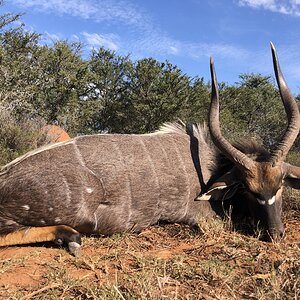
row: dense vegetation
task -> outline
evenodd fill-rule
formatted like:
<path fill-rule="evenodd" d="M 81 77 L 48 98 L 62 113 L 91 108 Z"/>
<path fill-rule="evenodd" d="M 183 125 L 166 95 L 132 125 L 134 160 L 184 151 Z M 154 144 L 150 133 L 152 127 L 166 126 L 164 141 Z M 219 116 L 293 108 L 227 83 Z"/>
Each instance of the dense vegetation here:
<path fill-rule="evenodd" d="M 192 78 L 182 72 L 178 67 L 167 61 L 160 62 L 152 58 L 145 58 L 134 62 L 129 56 L 121 56 L 114 52 L 103 48 L 93 50 L 85 60 L 82 55 L 83 45 L 66 41 L 59 41 L 50 46 L 41 44 L 39 34 L 25 30 L 25 26 L 20 24 L 20 15 L 4 14 L 0 19 L 0 166 L 33 147 L 38 129 L 45 124 L 57 124 L 64 127 L 72 136 L 97 132 L 143 133 L 155 130 L 164 122 L 179 119 L 200 122 L 206 121 L 209 102 L 210 84 L 199 77 Z M 285 127 L 286 119 L 278 92 L 271 77 L 265 77 L 258 74 L 242 74 L 235 85 L 220 83 L 222 113 L 221 114 L 224 133 L 231 138 L 249 133 L 260 138 L 267 147 L 271 147 Z"/>

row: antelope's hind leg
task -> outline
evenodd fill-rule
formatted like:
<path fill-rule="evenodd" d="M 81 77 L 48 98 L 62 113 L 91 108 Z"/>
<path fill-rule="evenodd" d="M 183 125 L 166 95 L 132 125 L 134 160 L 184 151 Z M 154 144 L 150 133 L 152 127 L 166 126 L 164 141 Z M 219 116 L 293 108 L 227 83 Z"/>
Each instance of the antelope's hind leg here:
<path fill-rule="evenodd" d="M 59 225 L 57 226 L 33 227 L 19 230 L 0 236 L 0 246 L 8 246 L 13 245 L 28 244 L 32 243 L 52 241 L 58 245 L 62 245 L 66 244 L 71 254 L 77 257 L 80 253 L 81 241 L 81 237 L 79 232 L 68 226 L 64 225 Z"/>
<path fill-rule="evenodd" d="M 75 256 L 79 256 L 80 252 L 81 244 L 81 236 L 79 232 L 72 228 L 68 226 L 62 225 L 58 225 L 60 226 L 52 226 L 56 228 L 56 233 L 55 231 L 56 236 L 54 242 L 59 245 L 62 245 L 67 244 L 68 246 L 69 252 Z"/>

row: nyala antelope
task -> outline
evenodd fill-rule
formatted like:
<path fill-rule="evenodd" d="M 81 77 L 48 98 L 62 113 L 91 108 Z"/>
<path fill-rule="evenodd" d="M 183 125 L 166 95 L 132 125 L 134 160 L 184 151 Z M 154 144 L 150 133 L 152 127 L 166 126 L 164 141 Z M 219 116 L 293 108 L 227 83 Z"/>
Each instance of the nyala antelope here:
<path fill-rule="evenodd" d="M 138 231 L 159 221 L 185 223 L 192 226 L 197 224 L 198 215 L 211 216 L 216 214 L 216 204 L 232 200 L 238 212 L 240 206 L 261 225 L 272 239 L 280 239 L 284 233 L 284 228 L 281 218 L 282 194 L 283 186 L 287 185 L 297 189 L 300 187 L 300 168 L 284 162 L 286 157 L 298 134 L 300 119 L 298 107 L 286 84 L 280 68 L 274 46 L 271 45 L 274 69 L 279 90 L 288 120 L 288 126 L 282 138 L 271 153 L 254 143 L 242 144 L 231 144 L 222 136 L 219 123 L 219 104 L 218 87 L 212 58 L 210 63 L 212 82 L 212 92 L 209 116 L 209 131 L 206 127 L 179 123 L 166 124 L 157 132 L 143 135 L 99 134 L 78 137 L 66 141 L 40 148 L 21 157 L 2 167 L 0 175 L 0 246 L 49 241 L 67 245 L 71 254 L 79 255 L 81 242 L 80 235 L 109 235 L 130 230 Z"/>

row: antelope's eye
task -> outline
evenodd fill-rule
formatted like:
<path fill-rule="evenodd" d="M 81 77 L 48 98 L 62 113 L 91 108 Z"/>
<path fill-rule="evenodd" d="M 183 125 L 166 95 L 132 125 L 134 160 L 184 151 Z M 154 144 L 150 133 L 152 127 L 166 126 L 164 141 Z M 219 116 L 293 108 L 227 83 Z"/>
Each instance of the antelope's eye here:
<path fill-rule="evenodd" d="M 261 194 L 254 192 L 252 192 L 252 195 L 257 199 L 263 200 L 263 198 Z"/>

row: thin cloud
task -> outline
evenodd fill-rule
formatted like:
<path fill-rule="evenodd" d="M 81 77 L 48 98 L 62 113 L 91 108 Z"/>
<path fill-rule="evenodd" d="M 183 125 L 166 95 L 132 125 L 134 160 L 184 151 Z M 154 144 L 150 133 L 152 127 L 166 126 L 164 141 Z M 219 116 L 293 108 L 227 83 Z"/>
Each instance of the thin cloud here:
<path fill-rule="evenodd" d="M 240 61 L 248 60 L 251 55 L 249 52 L 242 48 L 234 45 L 225 44 L 193 43 L 186 41 L 186 42 L 173 39 L 163 34 L 159 34 L 158 32 L 152 31 L 145 36 L 144 32 L 136 33 L 135 37 L 124 38 L 118 35 L 112 33 L 108 34 L 91 33 L 85 32 L 81 33 L 84 39 L 86 44 L 92 48 L 102 47 L 102 46 L 121 53 L 126 54 L 130 53 L 132 58 L 137 59 L 147 56 L 152 56 L 157 58 L 161 58 L 166 56 L 187 57 L 187 56 L 197 61 L 206 59 L 211 55 L 220 59 Z"/>
<path fill-rule="evenodd" d="M 233 46 L 235 45 L 221 44 L 210 44 L 204 43 L 188 44 L 184 45 L 185 51 L 195 58 L 208 57 L 211 55 L 222 58 L 222 59 L 226 58 L 231 59 L 246 59 L 249 55 L 249 53 L 245 50 L 239 47 Z"/>
<path fill-rule="evenodd" d="M 109 49 L 115 51 L 119 49 L 118 43 L 119 38 L 117 35 L 113 34 L 101 34 L 84 32 L 81 34 L 85 37 L 87 44 L 93 48 L 98 47 L 104 47 Z"/>
<path fill-rule="evenodd" d="M 247 51 L 240 47 L 228 44 L 206 43 L 199 42 L 193 43 L 189 41 L 185 41 L 174 39 L 158 29 L 154 29 L 145 33 L 146 32 L 138 33 L 133 39 L 123 43 L 124 46 L 129 45 L 130 48 L 124 50 L 130 52 L 131 52 L 135 55 L 140 56 L 148 55 L 159 56 L 163 56 L 170 55 L 180 57 L 190 57 L 198 61 L 211 55 L 225 59 L 231 59 L 240 60 L 247 59 L 249 55 Z"/>
<path fill-rule="evenodd" d="M 56 42 L 62 39 L 63 38 L 62 34 L 57 34 L 46 32 L 45 33 L 45 37 L 49 40 L 53 42 Z"/>
<path fill-rule="evenodd" d="M 300 16 L 300 0 L 287 0 L 289 1 L 283 0 L 239 0 L 238 3 L 241 6 L 246 6 L 257 9 L 261 9 L 268 10 L 272 12 L 280 13 L 288 15 L 299 16 Z"/>
<path fill-rule="evenodd" d="M 178 48 L 174 46 L 170 46 L 170 52 L 175 55 L 177 55 L 179 53 L 179 49 Z"/>
<path fill-rule="evenodd" d="M 280 56 L 280 62 L 282 66 L 282 70 L 285 75 L 290 78 L 298 80 L 300 76 L 300 58 L 299 49 L 297 45 L 285 45 L 287 46 L 283 46 L 278 49 L 278 52 Z"/>
<path fill-rule="evenodd" d="M 69 15 L 86 19 L 91 19 L 97 22 L 116 20 L 130 24 L 137 24 L 143 20 L 144 16 L 131 4 L 126 1 L 106 0 L 63 0 L 65 1 L 57 0 L 11 0 L 12 3 L 24 8 L 30 8 L 47 13 L 55 13 L 61 15 Z"/>
<path fill-rule="evenodd" d="M 80 34 L 89 47 L 106 47 L 112 50 L 124 53 L 131 53 L 133 57 L 138 58 L 148 56 L 160 57 L 170 55 L 182 57 L 187 56 L 191 57 L 196 60 L 202 59 L 212 54 L 217 57 L 232 59 L 240 59 L 244 58 L 248 55 L 244 50 L 231 45 L 221 44 L 216 44 L 192 43 L 188 41 L 182 41 L 174 39 L 165 32 L 158 28 L 154 21 L 141 9 L 130 2 L 126 0 L 23 0 L 11 0 L 14 4 L 24 8 L 37 10 L 46 13 L 53 13 L 59 15 L 69 15 L 80 18 L 87 19 L 94 22 L 104 22 L 107 24 L 115 24 L 122 23 L 128 27 L 127 36 L 112 34 L 106 34 L 99 32 L 84 32 Z M 246 0 L 240 1 L 246 3 Z"/>
<path fill-rule="evenodd" d="M 47 32 L 44 32 L 39 41 L 41 44 L 42 45 L 52 45 L 61 40 L 63 40 L 65 39 L 63 34 L 59 33 L 50 33 L 46 31 Z"/>

